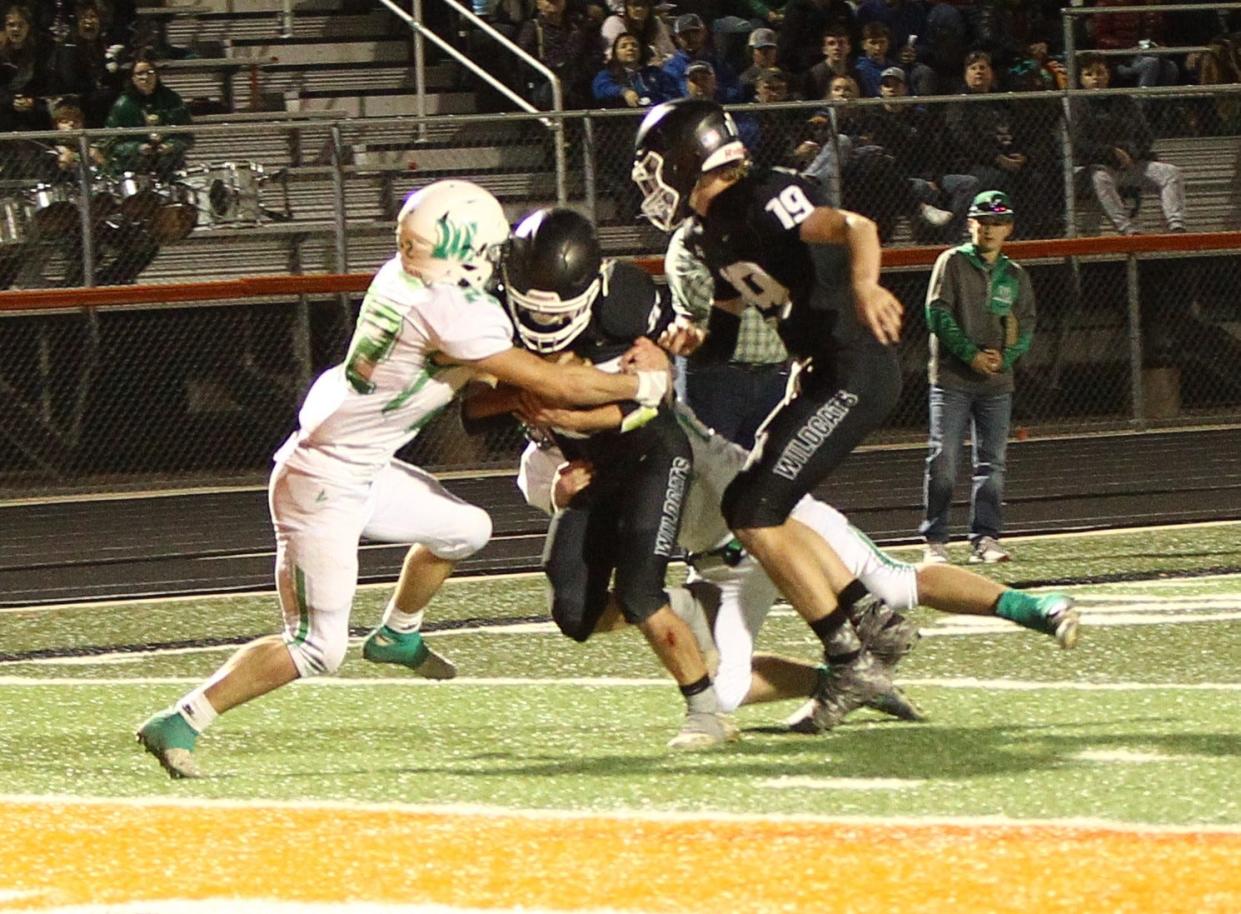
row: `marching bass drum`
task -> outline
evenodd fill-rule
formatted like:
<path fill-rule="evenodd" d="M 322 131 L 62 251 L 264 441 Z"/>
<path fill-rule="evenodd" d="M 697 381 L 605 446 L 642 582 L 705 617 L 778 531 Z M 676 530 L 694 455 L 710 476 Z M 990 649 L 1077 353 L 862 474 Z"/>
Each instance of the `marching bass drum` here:
<path fill-rule="evenodd" d="M 198 223 L 199 211 L 196 190 L 181 181 L 165 185 L 158 185 L 161 202 L 148 221 L 148 228 L 152 237 L 157 243 L 162 244 L 183 240 L 191 233 Z"/>
<path fill-rule="evenodd" d="M 160 193 L 157 180 L 154 175 L 148 173 L 124 172 L 115 182 L 116 193 L 119 198 L 119 207 L 122 214 L 133 221 L 148 221 L 164 201 Z"/>
<path fill-rule="evenodd" d="M 45 238 L 63 238 L 76 232 L 80 226 L 79 197 L 77 185 L 69 181 L 61 181 L 53 183 L 38 183 L 31 192 L 31 198 L 33 205 L 33 217 L 36 234 Z"/>

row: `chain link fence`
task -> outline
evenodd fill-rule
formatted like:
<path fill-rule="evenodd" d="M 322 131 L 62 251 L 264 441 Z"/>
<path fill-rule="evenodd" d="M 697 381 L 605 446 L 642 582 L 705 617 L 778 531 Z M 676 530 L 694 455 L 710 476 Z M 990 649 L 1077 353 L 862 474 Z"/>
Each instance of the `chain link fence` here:
<path fill-rule="evenodd" d="M 0 279 L 10 289 L 63 289 L 66 302 L 81 285 L 176 283 L 267 274 L 368 273 L 392 254 L 394 217 L 409 190 L 443 176 L 468 177 L 494 190 L 514 220 L 530 208 L 562 200 L 595 216 L 606 250 L 615 255 L 661 255 L 665 238 L 636 219 L 638 199 L 627 176 L 639 110 L 565 115 L 566 172 L 557 174 L 552 117 L 488 116 L 355 120 L 312 117 L 199 124 L 184 128 L 194 139 L 181 168 L 162 177 L 80 166 L 124 131 L 6 136 L 0 150 Z M 295 295 L 210 304 L 0 312 L 0 494 L 11 497 L 61 490 L 262 480 L 272 451 L 295 425 L 297 405 L 313 377 L 344 354 L 359 296 Z M 761 163 L 814 171 L 831 199 L 876 218 L 889 246 L 925 245 L 937 250 L 961 240 L 968 197 L 994 183 L 1014 195 L 1020 235 L 1035 239 L 1114 233 L 1118 227 L 1075 154 L 1071 127 L 1082 93 L 1032 93 L 984 97 L 786 104 L 736 109 L 735 117 Z M 1171 421 L 1234 421 L 1241 401 L 1241 322 L 1237 252 L 1226 238 L 1197 252 L 1151 240 L 1139 252 L 1076 256 L 1043 246 L 1028 259 L 1039 301 L 1039 332 L 1019 371 L 1014 422 L 1033 430 L 1092 430 Z M 1222 89 L 1138 92 L 1155 156 L 1180 168 L 1189 232 L 1232 230 L 1240 225 L 1238 94 Z M 885 280 L 906 304 L 905 394 L 883 435 L 912 442 L 924 436 L 926 331 L 922 315 L 930 254 L 915 266 L 887 270 Z M 515 431 L 472 440 L 451 409 L 425 430 L 403 457 L 438 470 L 512 466 L 519 442 Z M 1122 180 L 1116 184 L 1131 229 L 1160 233 L 1168 227 L 1166 194 Z M 1012 174 L 981 154 L 982 138 L 1022 152 L 1023 167 Z M 78 154 L 63 168 L 58 144 Z"/>

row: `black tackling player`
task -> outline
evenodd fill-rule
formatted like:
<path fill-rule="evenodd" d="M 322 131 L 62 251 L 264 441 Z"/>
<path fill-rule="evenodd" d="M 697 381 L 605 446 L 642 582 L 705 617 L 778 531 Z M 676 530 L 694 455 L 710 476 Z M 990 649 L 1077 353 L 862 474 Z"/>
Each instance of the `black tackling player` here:
<path fill-rule="evenodd" d="M 687 702 L 687 720 L 668 746 L 674 749 L 700 749 L 737 738 L 736 726 L 721 713 L 707 669 L 689 628 L 670 608 L 664 580 L 680 526 L 682 504 L 692 465 L 691 447 L 668 405 L 655 409 L 624 402 L 622 427 L 588 435 L 551 430 L 567 459 L 591 466 L 591 484 L 555 513 L 548 534 L 542 562 L 550 585 L 552 617 L 563 633 L 578 641 L 619 624 L 618 615 L 637 626 L 678 684 Z M 569 209 L 547 208 L 530 213 L 515 229 L 502 266 L 507 303 L 521 343 L 539 354 L 581 359 L 605 370 L 617 369 L 637 339 L 658 337 L 674 316 L 648 275 L 634 265 L 603 260 L 594 226 L 584 217 Z M 506 401 L 502 391 L 487 412 Z M 609 591 L 614 588 L 616 604 L 610 602 Z"/>
<path fill-rule="evenodd" d="M 888 413 L 899 395 L 900 371 L 893 345 L 899 338 L 902 307 L 895 297 L 879 285 L 880 245 L 875 224 L 861 215 L 829 207 L 816 183 L 791 173 L 753 167 L 730 116 L 710 100 L 681 99 L 652 108 L 638 129 L 632 175 L 643 194 L 642 213 L 666 232 L 692 217 L 690 245 L 711 269 L 717 288 L 705 339 L 679 328 L 665 339 L 675 351 L 705 359 L 727 359 L 734 348 L 742 310 L 752 306 L 774 319 L 796 366 L 787 397 L 766 420 L 748 464 L 724 493 L 723 512 L 730 527 L 824 643 L 829 675 L 811 707 L 813 729 L 830 729 L 849 712 L 890 689 L 886 669 L 866 652 L 848 620 L 851 607 L 867 597 L 860 584 L 851 584 L 838 559 L 789 514 L 795 503 L 825 478 Z"/>

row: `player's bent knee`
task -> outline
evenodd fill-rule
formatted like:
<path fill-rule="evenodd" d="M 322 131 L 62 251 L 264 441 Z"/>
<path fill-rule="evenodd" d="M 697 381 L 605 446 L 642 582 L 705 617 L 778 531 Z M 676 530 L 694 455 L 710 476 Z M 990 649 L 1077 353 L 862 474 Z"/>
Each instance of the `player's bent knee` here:
<path fill-rule="evenodd" d="M 334 674 L 342 665 L 347 649 L 347 639 L 343 637 L 322 643 L 293 639 L 286 639 L 286 646 L 300 677 L 307 678 Z"/>
<path fill-rule="evenodd" d="M 462 512 L 460 520 L 452 536 L 444 538 L 429 547 L 438 558 L 456 562 L 469 557 L 486 546 L 492 536 L 492 521 L 486 511 L 470 506 L 470 510 Z"/>
<path fill-rule="evenodd" d="M 885 565 L 874 572 L 863 576 L 862 582 L 873 596 L 880 600 L 893 611 L 904 612 L 913 609 L 918 603 L 917 567 L 902 563 L 889 566 Z"/>

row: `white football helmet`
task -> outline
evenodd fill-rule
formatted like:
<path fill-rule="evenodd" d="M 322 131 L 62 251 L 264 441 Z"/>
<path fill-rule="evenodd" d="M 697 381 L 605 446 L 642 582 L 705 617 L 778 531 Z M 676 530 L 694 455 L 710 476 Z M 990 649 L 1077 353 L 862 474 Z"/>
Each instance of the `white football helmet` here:
<path fill-rule="evenodd" d="M 402 265 L 406 272 L 419 277 L 428 283 L 447 282 L 457 285 L 465 284 L 479 291 L 484 290 L 500 260 L 510 232 L 510 226 L 498 201 L 489 191 L 471 182 L 451 179 L 433 182 L 412 194 L 403 205 L 397 220 L 397 243 Z"/>

